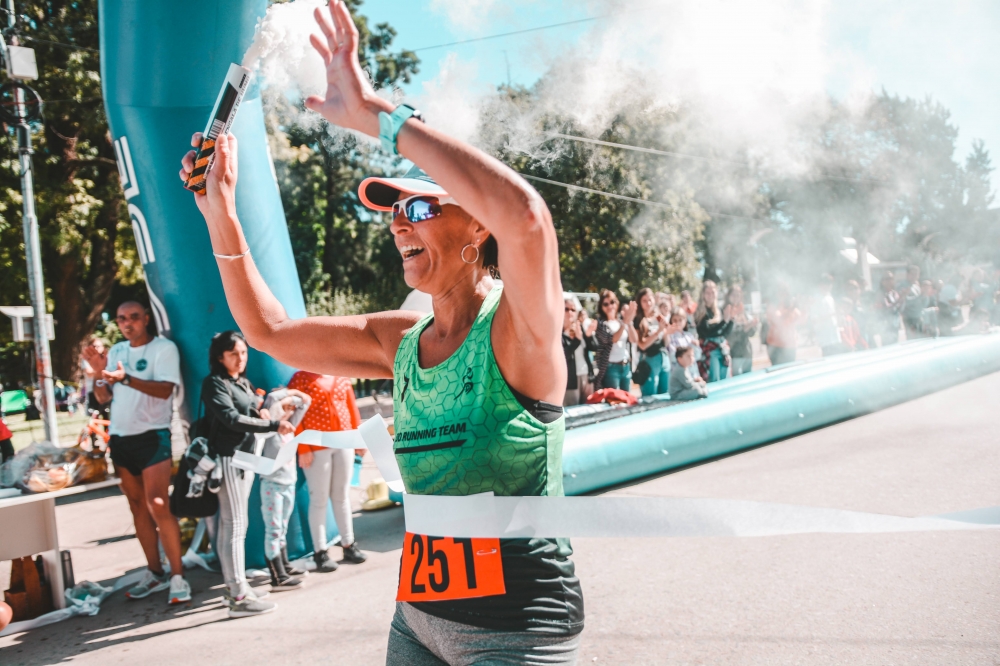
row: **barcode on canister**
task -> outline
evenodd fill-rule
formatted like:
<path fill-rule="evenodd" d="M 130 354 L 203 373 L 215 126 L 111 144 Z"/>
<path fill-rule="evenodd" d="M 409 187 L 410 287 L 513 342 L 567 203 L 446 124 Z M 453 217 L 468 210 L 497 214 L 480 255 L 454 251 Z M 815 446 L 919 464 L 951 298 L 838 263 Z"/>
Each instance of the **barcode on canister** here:
<path fill-rule="evenodd" d="M 224 121 L 218 119 L 214 119 L 210 130 L 208 134 L 209 138 L 216 139 L 224 131 L 225 125 Z"/>

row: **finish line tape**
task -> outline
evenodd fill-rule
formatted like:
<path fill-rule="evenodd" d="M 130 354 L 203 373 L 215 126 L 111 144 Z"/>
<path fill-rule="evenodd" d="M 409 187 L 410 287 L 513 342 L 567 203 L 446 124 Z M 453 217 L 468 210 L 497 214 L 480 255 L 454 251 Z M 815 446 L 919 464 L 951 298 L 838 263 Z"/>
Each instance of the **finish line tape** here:
<path fill-rule="evenodd" d="M 907 517 L 814 507 L 726 499 L 651 497 L 508 497 L 485 494 L 458 497 L 407 494 L 404 505 L 406 529 L 411 533 L 462 538 L 651 537 L 707 537 L 728 536 L 745 537 L 819 533 L 876 533 L 981 529 L 1000 526 L 1000 507 L 946 516 Z"/>
<path fill-rule="evenodd" d="M 469 496 L 405 495 L 404 512 L 407 532 L 418 534 L 461 538 L 654 537 L 768 536 L 816 533 L 876 533 L 986 529 L 1000 527 L 1000 506 L 939 516 L 907 517 L 824 508 L 738 500 L 701 498 L 576 496 L 570 497 L 508 497 L 485 493 Z M 299 443 L 330 448 L 368 448 L 388 488 L 403 493 L 403 483 L 393 449 L 393 440 L 381 415 L 374 415 L 356 430 L 336 432 L 306 431 L 284 443 L 274 460 L 237 451 L 233 465 L 266 475 L 292 458 Z"/>
<path fill-rule="evenodd" d="M 393 441 L 383 417 L 377 414 L 363 423 L 358 429 L 332 432 L 325 432 L 314 430 L 306 430 L 294 437 L 286 439 L 281 445 L 274 459 L 241 451 L 235 451 L 232 466 L 264 476 L 268 476 L 286 464 L 294 458 L 299 444 L 335 449 L 369 449 L 384 479 L 391 490 L 398 493 L 403 492 L 403 482 L 393 451 Z M 256 448 L 260 451 L 262 441 L 274 433 L 260 433 L 256 435 L 258 444 Z"/>

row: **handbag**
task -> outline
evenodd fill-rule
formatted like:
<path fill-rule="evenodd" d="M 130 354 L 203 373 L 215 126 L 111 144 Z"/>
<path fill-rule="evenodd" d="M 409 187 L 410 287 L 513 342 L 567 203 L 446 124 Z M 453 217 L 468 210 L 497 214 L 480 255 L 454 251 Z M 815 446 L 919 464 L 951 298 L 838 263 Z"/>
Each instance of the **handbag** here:
<path fill-rule="evenodd" d="M 190 485 L 189 468 L 186 454 L 180 460 L 177 473 L 174 478 L 174 483 L 170 498 L 170 510 L 173 515 L 179 518 L 183 517 L 198 518 L 213 516 L 218 512 L 219 506 L 218 495 L 213 492 L 203 492 L 199 497 L 187 497 Z M 200 416 L 192 425 L 191 432 L 191 441 L 205 435 L 201 432 L 205 429 L 204 402 L 200 401 Z"/>
<path fill-rule="evenodd" d="M 652 369 L 644 355 L 639 362 L 632 374 L 632 381 L 642 386 L 650 377 Z"/>

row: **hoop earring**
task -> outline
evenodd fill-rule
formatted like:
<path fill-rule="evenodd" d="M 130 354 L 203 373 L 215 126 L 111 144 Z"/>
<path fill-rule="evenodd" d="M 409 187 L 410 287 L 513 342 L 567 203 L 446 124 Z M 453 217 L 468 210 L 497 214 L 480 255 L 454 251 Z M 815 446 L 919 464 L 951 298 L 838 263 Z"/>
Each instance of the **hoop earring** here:
<path fill-rule="evenodd" d="M 464 263 L 469 264 L 473 264 L 479 261 L 480 253 L 479 248 L 472 244 L 468 244 L 463 247 L 461 253 L 461 257 Z M 465 258 L 465 251 L 471 246 L 475 251 L 475 257 L 470 261 Z"/>

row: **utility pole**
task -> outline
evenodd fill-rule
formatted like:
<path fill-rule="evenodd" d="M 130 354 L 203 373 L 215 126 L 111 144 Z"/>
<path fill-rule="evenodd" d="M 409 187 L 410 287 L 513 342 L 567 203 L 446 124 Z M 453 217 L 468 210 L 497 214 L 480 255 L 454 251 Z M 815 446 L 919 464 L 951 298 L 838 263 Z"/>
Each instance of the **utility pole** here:
<path fill-rule="evenodd" d="M 31 129 L 28 123 L 29 113 L 25 98 L 25 84 L 14 85 L 15 107 L 18 121 L 15 127 L 18 140 L 23 206 L 23 228 L 30 300 L 33 308 L 33 334 L 37 376 L 42 399 L 41 410 L 45 426 L 46 439 L 58 447 L 59 440 L 54 391 L 54 382 L 48 336 L 48 318 L 42 269 L 39 233 L 34 203 L 31 155 L 32 154 Z M 13 34 L 9 48 L 4 39 L 3 54 L 9 77 L 13 79 L 33 79 L 38 77 L 32 50 L 19 47 L 16 32 L 16 16 L 13 0 L 6 0 L 8 27 L 7 32 Z"/>

